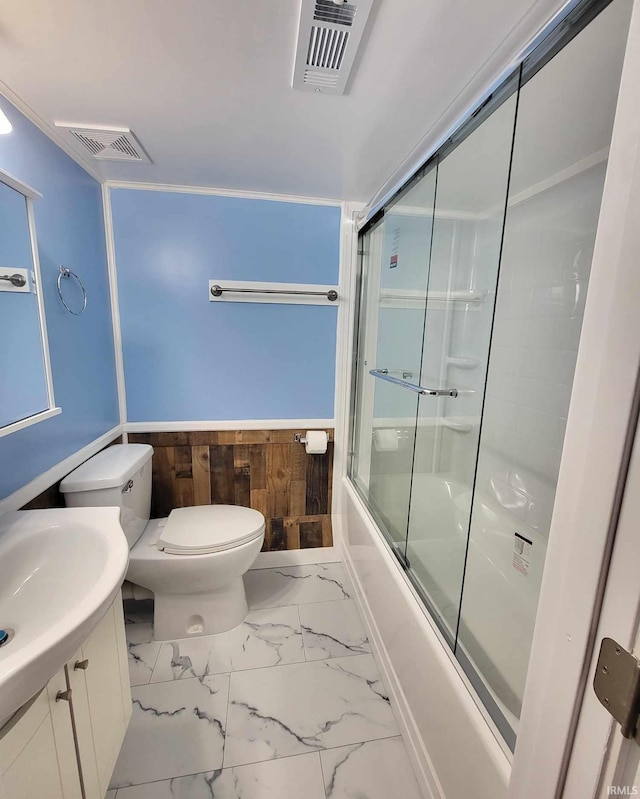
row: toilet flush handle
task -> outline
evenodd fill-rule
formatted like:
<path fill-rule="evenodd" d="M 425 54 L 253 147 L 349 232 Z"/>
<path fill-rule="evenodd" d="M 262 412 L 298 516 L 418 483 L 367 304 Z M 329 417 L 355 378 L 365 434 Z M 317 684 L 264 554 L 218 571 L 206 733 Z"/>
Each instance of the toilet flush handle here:
<path fill-rule="evenodd" d="M 132 490 L 134 486 L 134 481 L 130 479 L 127 483 L 122 489 L 122 493 L 130 493 Z"/>

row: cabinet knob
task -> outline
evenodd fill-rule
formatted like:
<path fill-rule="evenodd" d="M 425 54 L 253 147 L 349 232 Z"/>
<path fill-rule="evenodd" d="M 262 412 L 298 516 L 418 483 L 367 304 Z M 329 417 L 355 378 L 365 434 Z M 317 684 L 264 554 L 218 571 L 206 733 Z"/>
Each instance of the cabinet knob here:
<path fill-rule="evenodd" d="M 70 702 L 72 694 L 71 688 L 66 690 L 57 692 L 55 700 L 57 702 L 62 701 L 60 700 Z"/>
<path fill-rule="evenodd" d="M 85 659 L 80 661 L 76 661 L 74 665 L 74 671 L 79 670 L 87 670 L 89 665 L 89 659 Z"/>

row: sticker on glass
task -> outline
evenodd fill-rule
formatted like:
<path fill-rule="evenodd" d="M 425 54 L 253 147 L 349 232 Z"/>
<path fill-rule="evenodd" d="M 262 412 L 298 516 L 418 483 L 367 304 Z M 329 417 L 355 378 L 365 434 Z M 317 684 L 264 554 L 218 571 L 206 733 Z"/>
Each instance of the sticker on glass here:
<path fill-rule="evenodd" d="M 514 532 L 514 537 L 513 558 L 512 563 L 514 568 L 521 573 L 526 576 L 529 570 L 531 559 L 531 552 L 533 544 L 531 540 L 526 538 L 517 532 Z"/>

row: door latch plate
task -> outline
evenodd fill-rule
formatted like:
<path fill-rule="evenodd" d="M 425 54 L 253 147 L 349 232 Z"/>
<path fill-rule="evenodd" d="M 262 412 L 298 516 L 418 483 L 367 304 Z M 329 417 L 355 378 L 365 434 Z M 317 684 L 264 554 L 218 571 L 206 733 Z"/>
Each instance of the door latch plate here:
<path fill-rule="evenodd" d="M 594 690 L 598 699 L 621 726 L 621 733 L 626 738 L 631 738 L 637 734 L 638 720 L 640 712 L 640 661 L 611 638 L 604 638 L 602 641 L 593 683 Z"/>

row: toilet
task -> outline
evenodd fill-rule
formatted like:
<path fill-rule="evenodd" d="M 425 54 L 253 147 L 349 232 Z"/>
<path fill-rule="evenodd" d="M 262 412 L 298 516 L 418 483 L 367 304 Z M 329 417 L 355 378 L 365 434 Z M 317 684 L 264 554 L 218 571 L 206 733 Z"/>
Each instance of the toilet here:
<path fill-rule="evenodd" d="M 214 505 L 179 508 L 172 511 L 167 518 L 150 520 L 152 460 L 153 448 L 145 444 L 112 445 L 91 458 L 63 479 L 60 488 L 68 507 L 97 507 L 118 506 L 121 510 L 120 522 L 129 543 L 130 553 L 127 580 L 151 591 L 154 597 L 154 640 L 169 640 L 224 632 L 242 623 L 248 611 L 243 576 L 253 564 L 264 542 L 265 518 L 259 511 L 240 506 Z"/>

